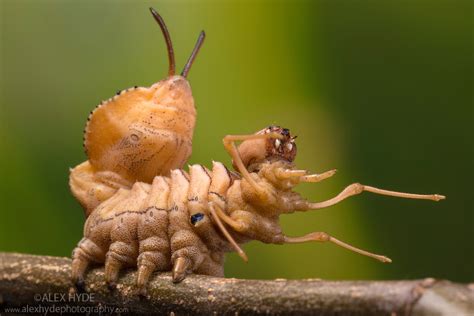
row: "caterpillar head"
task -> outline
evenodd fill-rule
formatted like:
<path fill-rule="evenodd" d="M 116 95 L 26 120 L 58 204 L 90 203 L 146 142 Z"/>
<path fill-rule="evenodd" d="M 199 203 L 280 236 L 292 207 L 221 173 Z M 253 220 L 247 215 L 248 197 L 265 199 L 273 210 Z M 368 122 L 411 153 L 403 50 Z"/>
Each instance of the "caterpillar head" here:
<path fill-rule="evenodd" d="M 244 165 L 250 171 L 261 163 L 267 161 L 279 160 L 291 163 L 295 158 L 297 153 L 297 149 L 295 141 L 296 137 L 292 137 L 288 129 L 273 125 L 257 132 L 257 135 L 275 133 L 281 135 L 281 138 L 266 138 L 245 140 L 237 147 Z"/>
<path fill-rule="evenodd" d="M 192 141 L 196 112 L 190 84 L 187 80 L 187 75 L 204 40 L 205 33 L 201 32 L 195 47 L 189 59 L 180 75 L 175 75 L 175 59 L 171 40 L 164 21 L 156 11 L 150 8 L 163 33 L 167 46 L 169 65 L 168 77 L 154 84 L 150 87 L 136 87 L 118 92 L 116 96 L 101 104 L 90 114 L 84 135 L 84 148 L 93 167 L 99 170 L 107 170 L 115 172 L 131 181 L 144 181 L 149 182 L 156 174 L 167 175 L 171 169 L 181 168 L 191 153 Z"/>

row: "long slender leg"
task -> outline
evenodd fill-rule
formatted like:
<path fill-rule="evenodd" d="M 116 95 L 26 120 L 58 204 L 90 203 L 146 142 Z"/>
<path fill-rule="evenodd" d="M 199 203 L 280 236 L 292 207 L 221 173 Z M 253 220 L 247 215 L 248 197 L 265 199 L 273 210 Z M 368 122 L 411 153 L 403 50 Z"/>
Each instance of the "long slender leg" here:
<path fill-rule="evenodd" d="M 319 209 L 328 207 L 336 204 L 347 198 L 361 193 L 364 191 L 370 192 L 382 195 L 390 196 L 413 199 L 418 199 L 438 201 L 446 198 L 445 196 L 436 194 L 428 195 L 406 193 L 386 190 L 364 185 L 357 183 L 353 183 L 347 187 L 340 193 L 335 197 L 326 201 L 314 203 L 303 201 L 296 202 L 295 208 L 298 210 Z"/>
<path fill-rule="evenodd" d="M 328 178 L 332 177 L 337 171 L 337 169 L 333 169 L 320 174 L 313 174 L 304 176 L 300 178 L 300 181 L 303 182 L 310 182 L 314 183 L 319 182 Z"/>
<path fill-rule="evenodd" d="M 311 183 L 319 182 L 332 176 L 338 171 L 335 169 L 324 172 L 320 174 L 308 174 L 307 170 L 284 169 L 278 169 L 276 170 L 277 174 L 276 173 L 277 177 L 281 179 L 286 179 L 298 177 L 301 182 L 313 182 Z"/>
<path fill-rule="evenodd" d="M 283 243 L 301 243 L 313 241 L 324 242 L 330 242 L 354 252 L 370 257 L 385 263 L 390 263 L 393 261 L 389 258 L 384 256 L 371 253 L 348 244 L 337 239 L 324 232 L 315 232 L 299 237 L 293 237 L 283 236 Z"/>
<path fill-rule="evenodd" d="M 214 209 L 214 211 L 219 218 L 234 229 L 235 231 L 239 232 L 243 232 L 248 228 L 243 222 L 235 220 L 226 214 L 219 208 L 218 207 Z"/>
<path fill-rule="evenodd" d="M 241 174 L 254 188 L 256 190 L 260 192 L 261 190 L 260 186 L 258 185 L 250 175 L 243 163 L 239 152 L 235 143 L 237 141 L 242 141 L 256 139 L 261 139 L 274 138 L 281 139 L 284 137 L 277 133 L 271 132 L 273 133 L 261 134 L 239 135 L 228 135 L 223 138 L 224 147 L 231 157 L 237 166 L 238 170 Z"/>
<path fill-rule="evenodd" d="M 222 233 L 237 252 L 242 259 L 246 262 L 248 261 L 248 258 L 244 251 L 241 248 L 227 230 L 223 224 L 219 216 L 225 215 L 227 217 L 219 206 L 214 203 L 210 202 L 209 205 L 210 212 L 217 224 Z M 232 219 L 228 218 L 232 221 L 234 221 Z"/>

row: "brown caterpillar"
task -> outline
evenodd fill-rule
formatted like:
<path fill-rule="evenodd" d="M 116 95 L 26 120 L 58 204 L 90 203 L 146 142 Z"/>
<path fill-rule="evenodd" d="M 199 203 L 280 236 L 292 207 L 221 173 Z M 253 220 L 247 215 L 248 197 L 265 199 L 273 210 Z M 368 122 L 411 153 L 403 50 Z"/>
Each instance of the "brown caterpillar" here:
<path fill-rule="evenodd" d="M 85 225 L 84 237 L 73 252 L 72 279 L 76 285 L 83 286 L 85 272 L 90 263 L 105 263 L 105 280 L 113 288 L 121 268 L 138 266 L 137 285 L 141 293 L 145 292 L 147 281 L 154 271 L 172 271 L 173 282 L 181 282 L 189 272 L 224 277 L 224 253 L 235 250 L 246 261 L 247 257 L 239 245 L 252 240 L 275 244 L 296 243 L 312 241 L 329 241 L 348 249 L 384 262 L 392 262 L 387 257 L 370 253 L 347 244 L 323 232 L 315 232 L 299 237 L 290 237 L 285 235 L 279 225 L 279 215 L 288 213 L 325 208 L 364 191 L 397 197 L 438 201 L 445 198 L 440 195 L 422 195 L 389 191 L 355 183 L 350 185 L 334 198 L 321 202 L 309 202 L 292 190 L 300 182 L 317 182 L 332 176 L 336 170 L 311 175 L 305 170 L 298 170 L 293 162 L 296 156 L 296 144 L 288 129 L 271 126 L 254 134 L 238 136 L 229 135 L 224 138 L 224 146 L 232 157 L 234 166 L 240 173 L 230 172 L 222 163 L 214 162 L 211 171 L 200 165 L 191 166 L 188 173 L 180 169 L 172 170 L 169 177 L 156 175 L 151 184 L 136 182 L 131 189 L 121 189 L 111 198 L 102 203 L 91 213 Z M 238 148 L 234 142 L 243 141 Z"/>
<path fill-rule="evenodd" d="M 313 241 L 330 241 L 341 246 L 384 262 L 391 262 L 386 257 L 369 253 L 344 243 L 325 233 L 318 232 L 299 237 L 289 237 L 284 235 L 278 223 L 280 214 L 326 207 L 363 191 L 408 198 L 439 200 L 445 197 L 438 195 L 420 195 L 388 191 L 353 183 L 334 198 L 321 203 L 309 203 L 291 189 L 301 182 L 317 182 L 333 175 L 334 170 L 319 174 L 308 175 L 306 170 L 296 170 L 293 161 L 296 155 L 296 145 L 288 130 L 273 126 L 251 135 L 224 137 L 224 146 L 233 159 L 234 167 L 239 173 L 230 172 L 223 164 L 214 162 L 212 172 L 200 165 L 191 166 L 188 174 L 181 169 L 191 152 L 191 144 L 195 121 L 194 101 L 186 77 L 205 36 L 203 31 L 180 77 L 176 76 L 173 50 L 167 29 L 161 17 L 151 8 L 152 13 L 162 30 L 168 47 L 169 77 L 147 88 L 134 88 L 120 92 L 117 96 L 102 104 L 92 112 L 85 130 L 84 144 L 89 160 L 71 170 L 70 185 L 74 195 L 84 207 L 87 218 L 84 229 L 84 236 L 73 253 L 72 278 L 76 285 L 83 286 L 85 272 L 91 263 L 105 263 L 105 277 L 108 284 L 114 286 L 121 268 L 138 265 L 137 285 L 142 293 L 152 272 L 172 270 L 174 282 L 179 282 L 189 273 L 223 276 L 224 253 L 235 249 L 245 261 L 247 257 L 239 245 L 251 240 L 280 244 Z M 237 150 L 235 141 L 243 141 Z"/>
<path fill-rule="evenodd" d="M 102 202 L 108 199 L 120 188 L 129 188 L 137 181 L 150 183 L 156 175 L 169 175 L 170 170 L 183 167 L 192 152 L 192 140 L 195 123 L 196 111 L 190 85 L 186 78 L 205 37 L 203 30 L 180 76 L 175 74 L 175 61 L 173 48 L 169 33 L 163 20 L 156 11 L 150 8 L 163 33 L 167 46 L 169 65 L 168 77 L 148 87 L 136 87 L 120 91 L 112 98 L 100 104 L 90 114 L 84 132 L 84 146 L 88 160 L 70 170 L 70 187 L 73 194 L 83 207 L 87 216 Z"/>

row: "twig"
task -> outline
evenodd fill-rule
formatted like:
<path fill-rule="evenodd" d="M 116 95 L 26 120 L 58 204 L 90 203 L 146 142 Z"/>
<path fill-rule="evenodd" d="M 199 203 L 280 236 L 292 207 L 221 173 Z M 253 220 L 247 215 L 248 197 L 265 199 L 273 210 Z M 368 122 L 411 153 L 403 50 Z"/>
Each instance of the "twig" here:
<path fill-rule="evenodd" d="M 474 286 L 430 279 L 403 281 L 348 281 L 288 280 L 279 279 L 270 281 L 230 279 L 191 275 L 180 284 L 173 284 L 169 273 L 156 273 L 149 284 L 148 297 L 140 297 L 134 285 L 136 274 L 134 270 L 126 271 L 121 277 L 117 289 L 110 292 L 104 282 L 103 268 L 94 269 L 86 277 L 86 292 L 82 293 L 71 291 L 70 274 L 70 260 L 66 258 L 39 256 L 11 253 L 0 253 L 0 314 L 12 312 L 11 308 L 22 308 L 15 313 L 25 313 L 24 307 L 34 308 L 44 314 L 46 308 L 50 308 L 49 314 L 55 311 L 82 312 L 109 314 L 122 314 L 207 315 L 291 314 L 302 315 L 474 315 Z"/>

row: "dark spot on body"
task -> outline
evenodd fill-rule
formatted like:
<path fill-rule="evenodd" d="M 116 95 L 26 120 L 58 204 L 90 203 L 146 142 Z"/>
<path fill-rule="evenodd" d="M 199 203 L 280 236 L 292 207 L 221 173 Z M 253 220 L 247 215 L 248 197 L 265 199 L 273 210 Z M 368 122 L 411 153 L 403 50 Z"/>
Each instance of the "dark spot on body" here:
<path fill-rule="evenodd" d="M 204 214 L 200 213 L 197 213 L 195 214 L 190 217 L 190 221 L 192 225 L 194 225 L 198 222 L 202 220 L 204 218 Z"/>

